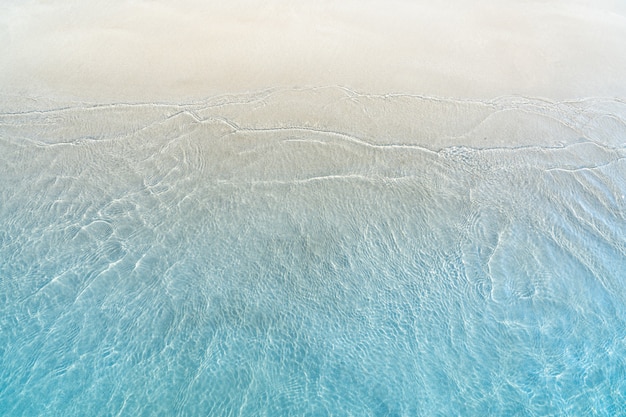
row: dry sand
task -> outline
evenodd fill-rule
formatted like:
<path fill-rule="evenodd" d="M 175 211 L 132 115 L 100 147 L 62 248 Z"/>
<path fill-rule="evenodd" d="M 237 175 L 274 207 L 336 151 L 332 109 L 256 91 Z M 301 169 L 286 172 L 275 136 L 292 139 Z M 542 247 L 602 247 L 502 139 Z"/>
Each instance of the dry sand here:
<path fill-rule="evenodd" d="M 556 100 L 590 97 L 626 97 L 626 5 L 617 1 L 510 0 L 502 1 L 472 1 L 450 0 L 442 2 L 387 0 L 312 1 L 240 0 L 226 2 L 183 0 L 174 2 L 161 0 L 147 1 L 8 0 L 0 6 L 0 89 L 5 97 L 42 96 L 104 102 L 135 101 L 185 101 L 226 93 L 256 91 L 271 87 L 340 86 L 368 93 L 400 92 L 430 96 L 481 99 L 512 95 L 543 97 Z"/>

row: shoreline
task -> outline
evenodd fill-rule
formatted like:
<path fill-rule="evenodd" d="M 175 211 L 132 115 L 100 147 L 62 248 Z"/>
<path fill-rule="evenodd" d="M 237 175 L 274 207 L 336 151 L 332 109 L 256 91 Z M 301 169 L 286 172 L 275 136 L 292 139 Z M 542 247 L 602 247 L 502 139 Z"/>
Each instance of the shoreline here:
<path fill-rule="evenodd" d="M 497 4 L 484 0 L 470 4 L 460 0 L 434 5 L 397 0 L 384 9 L 376 1 L 333 3 L 325 0 L 318 3 L 242 0 L 223 5 L 186 0 L 175 8 L 162 1 L 144 2 L 117 1 L 110 4 L 72 5 L 62 0 L 41 3 L 35 1 L 5 5 L 0 22 L 0 44 L 5 60 L 0 65 L 0 93 L 22 96 L 38 96 L 97 102 L 187 102 L 223 94 L 253 92 L 272 86 L 279 88 L 327 85 L 340 85 L 375 94 L 399 93 L 484 100 L 513 95 L 540 97 L 558 101 L 594 96 L 626 98 L 626 84 L 622 81 L 626 68 L 626 11 L 609 2 L 580 1 L 573 4 L 558 0 L 518 3 L 510 1 Z"/>
<path fill-rule="evenodd" d="M 620 99 L 596 98 L 562 101 L 516 96 L 504 96 L 489 100 L 456 99 L 405 94 L 366 94 L 335 85 L 317 88 L 269 89 L 247 94 L 225 94 L 188 103 L 117 102 L 63 102 L 46 97 L 38 99 L 21 97 L 30 104 L 21 104 L 0 95 L 0 122 L 7 137 L 22 137 L 33 123 L 48 127 L 43 130 L 54 137 L 70 140 L 88 137 L 115 137 L 115 132 L 128 134 L 149 128 L 153 125 L 167 123 L 177 130 L 190 132 L 199 127 L 210 128 L 207 134 L 211 137 L 227 132 L 275 132 L 281 136 L 290 130 L 295 136 L 325 134 L 348 138 L 373 146 L 420 146 L 434 151 L 457 146 L 479 149 L 529 147 L 558 148 L 582 142 L 590 142 L 621 150 L 626 132 L 626 102 Z M 74 121 L 80 116 L 82 121 L 78 126 Z"/>

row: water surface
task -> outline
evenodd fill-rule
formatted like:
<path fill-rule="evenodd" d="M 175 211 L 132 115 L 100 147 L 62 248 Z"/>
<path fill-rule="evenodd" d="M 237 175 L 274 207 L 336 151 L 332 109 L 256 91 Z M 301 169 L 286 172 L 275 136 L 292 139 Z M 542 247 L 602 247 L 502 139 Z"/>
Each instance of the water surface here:
<path fill-rule="evenodd" d="M 476 102 L 407 97 L 358 96 L 340 89 L 268 92 L 253 96 L 227 96 L 196 104 L 57 104 L 4 111 L 0 121 L 0 411 L 3 416 L 142 415 L 342 416 L 525 415 L 626 415 L 626 163 L 624 103 L 612 100 L 554 103 L 518 98 Z"/>

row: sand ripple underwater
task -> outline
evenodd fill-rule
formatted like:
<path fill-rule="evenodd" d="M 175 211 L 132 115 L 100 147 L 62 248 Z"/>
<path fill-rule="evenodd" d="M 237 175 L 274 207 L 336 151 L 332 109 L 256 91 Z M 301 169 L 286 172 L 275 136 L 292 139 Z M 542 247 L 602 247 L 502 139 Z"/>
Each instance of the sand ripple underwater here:
<path fill-rule="evenodd" d="M 511 96 L 488 101 L 454 100 L 405 95 L 371 96 L 336 87 L 317 89 L 287 89 L 223 96 L 192 103 L 40 104 L 0 113 L 0 414 L 7 416 L 139 415 L 242 416 L 626 415 L 626 105 L 619 100 L 590 99 L 563 103 Z"/>

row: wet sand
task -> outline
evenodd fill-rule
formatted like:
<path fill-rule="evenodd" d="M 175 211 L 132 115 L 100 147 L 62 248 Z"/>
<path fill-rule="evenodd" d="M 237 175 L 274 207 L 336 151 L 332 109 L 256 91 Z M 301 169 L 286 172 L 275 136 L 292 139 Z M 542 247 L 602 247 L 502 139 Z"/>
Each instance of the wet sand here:
<path fill-rule="evenodd" d="M 501 96 L 518 95 L 560 100 L 590 97 L 626 97 L 626 46 L 626 8 L 614 2 L 567 1 L 448 1 L 435 5 L 424 2 L 393 1 L 337 2 L 236 1 L 225 4 L 187 0 L 172 4 L 162 1 L 73 2 L 57 1 L 6 2 L 0 8 L 0 92 L 12 102 L 26 96 L 98 102 L 190 101 L 227 93 L 253 92 L 270 88 L 340 86 L 368 94 L 402 93 L 455 98 L 490 99 Z"/>

